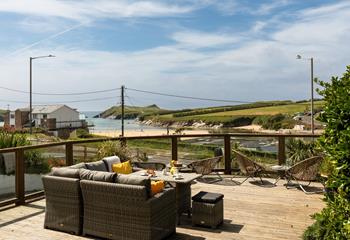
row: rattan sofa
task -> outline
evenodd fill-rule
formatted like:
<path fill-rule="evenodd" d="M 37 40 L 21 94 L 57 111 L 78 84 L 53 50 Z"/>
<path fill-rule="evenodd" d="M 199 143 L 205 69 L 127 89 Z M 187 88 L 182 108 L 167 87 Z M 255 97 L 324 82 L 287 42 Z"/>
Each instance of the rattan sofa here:
<path fill-rule="evenodd" d="M 108 172 L 108 164 L 102 165 L 103 161 L 100 161 L 89 164 L 82 164 L 64 168 L 55 169 L 48 175 L 42 177 L 46 199 L 46 206 L 44 227 L 56 230 L 77 234 L 89 235 L 108 239 L 139 240 L 163 239 L 172 234 L 176 231 L 176 205 L 175 190 L 172 188 L 165 189 L 164 191 L 153 196 L 150 193 L 150 179 L 138 176 L 117 175 L 116 173 Z"/>

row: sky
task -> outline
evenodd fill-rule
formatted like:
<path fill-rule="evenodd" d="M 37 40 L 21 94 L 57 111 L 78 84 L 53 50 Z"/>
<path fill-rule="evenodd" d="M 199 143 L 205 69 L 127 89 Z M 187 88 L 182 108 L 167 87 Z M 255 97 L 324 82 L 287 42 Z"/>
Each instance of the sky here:
<path fill-rule="evenodd" d="M 29 105 L 29 57 L 44 56 L 52 53 L 56 58 L 33 59 L 33 93 L 81 93 L 104 90 L 112 91 L 78 95 L 33 95 L 33 104 L 64 103 L 81 111 L 94 110 L 103 110 L 113 105 L 120 104 L 120 86 L 125 84 L 126 104 L 140 106 L 155 104 L 163 108 L 174 109 L 226 105 L 234 103 L 175 98 L 138 92 L 133 89 L 194 97 L 247 102 L 275 100 L 301 100 L 310 98 L 310 58 L 314 57 L 314 76 L 327 81 L 332 76 L 341 76 L 350 62 L 350 1 L 346 0 L 200 0 L 150 0 L 146 1 L 124 0 L 0 0 L 0 109 L 14 109 Z M 295 59 L 298 53 L 303 59 Z M 4 88 L 22 91 L 16 92 Z"/>

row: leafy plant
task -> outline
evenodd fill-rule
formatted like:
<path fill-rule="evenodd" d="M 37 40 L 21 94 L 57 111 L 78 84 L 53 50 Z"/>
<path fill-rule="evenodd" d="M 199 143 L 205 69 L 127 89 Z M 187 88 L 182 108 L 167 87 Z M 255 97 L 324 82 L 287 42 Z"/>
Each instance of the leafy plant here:
<path fill-rule="evenodd" d="M 119 157 L 121 161 L 125 161 L 130 160 L 131 156 L 131 152 L 130 151 L 126 146 L 122 146 L 122 144 L 118 141 L 107 141 L 100 143 L 98 146 L 98 150 L 96 156 L 99 159 L 101 159 L 108 156 L 112 156 L 115 155 Z"/>
<path fill-rule="evenodd" d="M 50 171 L 50 168 L 47 159 L 45 158 L 40 150 L 31 150 L 25 152 L 24 158 L 26 170 L 27 173 L 38 173 L 38 174 L 42 173 L 46 173 Z"/>
<path fill-rule="evenodd" d="M 0 149 L 3 148 L 8 148 L 22 146 L 26 145 L 30 145 L 30 142 L 29 142 L 24 134 L 10 133 L 4 131 L 0 131 Z"/>
<path fill-rule="evenodd" d="M 320 154 L 320 150 L 317 147 L 316 142 L 306 142 L 301 139 L 297 139 L 293 138 L 286 143 L 287 155 L 288 159 L 287 160 L 288 165 L 292 166 L 298 162 L 319 154 Z"/>
<path fill-rule="evenodd" d="M 320 213 L 314 215 L 315 223 L 307 229 L 304 235 L 304 239 L 312 240 L 315 239 L 333 239 L 342 240 L 350 239 L 350 65 L 347 70 L 341 78 L 336 77 L 332 77 L 330 82 L 326 82 L 317 80 L 315 81 L 324 89 L 317 92 L 322 96 L 326 102 L 323 113 L 320 116 L 321 121 L 327 124 L 324 135 L 320 138 L 319 142 L 326 153 L 326 157 L 333 166 L 333 170 L 326 183 L 327 191 L 325 198 L 327 205 Z"/>

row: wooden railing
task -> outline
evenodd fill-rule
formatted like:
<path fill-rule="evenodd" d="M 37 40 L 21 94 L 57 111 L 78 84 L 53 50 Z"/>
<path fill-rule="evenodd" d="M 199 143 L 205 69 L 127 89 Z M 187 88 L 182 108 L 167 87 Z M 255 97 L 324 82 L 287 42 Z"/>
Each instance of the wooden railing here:
<path fill-rule="evenodd" d="M 25 173 L 24 152 L 29 150 L 46 148 L 65 145 L 66 161 L 66 165 L 74 165 L 73 154 L 73 146 L 79 144 L 84 144 L 108 141 L 121 141 L 122 144 L 126 145 L 128 140 L 157 139 L 171 139 L 171 156 L 173 160 L 178 160 L 178 138 L 212 137 L 224 139 L 224 169 L 219 169 L 226 174 L 232 174 L 231 161 L 232 161 L 231 154 L 232 147 L 231 146 L 231 137 L 249 138 L 253 137 L 272 138 L 278 139 L 278 151 L 277 156 L 279 164 L 284 164 L 286 159 L 285 148 L 285 138 L 318 138 L 320 135 L 300 134 L 263 134 L 241 133 L 235 133 L 233 134 L 197 134 L 175 135 L 146 136 L 128 137 L 100 138 L 60 142 L 26 146 L 2 149 L 0 149 L 0 153 L 15 152 L 16 159 L 15 180 L 15 198 L 10 199 L 0 202 L 0 207 L 12 204 L 21 205 L 25 204 L 26 201 L 34 198 L 41 197 L 44 195 L 43 191 L 30 194 L 25 194 Z"/>

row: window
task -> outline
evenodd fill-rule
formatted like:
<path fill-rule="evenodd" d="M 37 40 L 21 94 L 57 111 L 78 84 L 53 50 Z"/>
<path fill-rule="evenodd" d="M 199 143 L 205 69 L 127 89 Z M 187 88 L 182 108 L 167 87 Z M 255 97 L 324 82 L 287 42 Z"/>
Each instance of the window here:
<path fill-rule="evenodd" d="M 47 119 L 47 114 L 43 114 L 43 118 L 46 119 Z"/>

